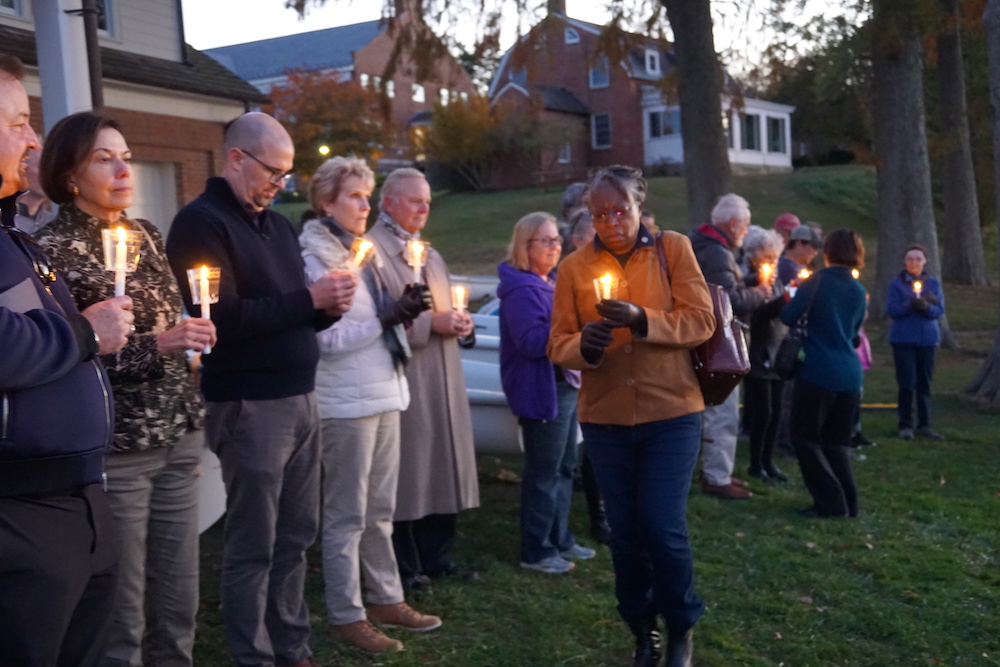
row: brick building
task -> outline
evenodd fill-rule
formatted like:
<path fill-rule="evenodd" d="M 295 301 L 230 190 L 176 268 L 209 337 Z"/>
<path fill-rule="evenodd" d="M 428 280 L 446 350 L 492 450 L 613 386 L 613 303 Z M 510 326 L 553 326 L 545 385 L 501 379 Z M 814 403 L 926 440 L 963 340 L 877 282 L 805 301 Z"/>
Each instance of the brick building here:
<path fill-rule="evenodd" d="M 444 51 L 432 62 L 418 63 L 405 51 L 390 68 L 400 31 L 409 30 L 423 34 L 424 38 L 434 39 L 429 30 L 422 22 L 411 19 L 412 14 L 404 12 L 396 19 L 386 19 L 314 31 L 206 50 L 207 54 L 265 93 L 287 81 L 287 71 L 294 70 L 317 72 L 383 90 L 388 102 L 392 119 L 400 131 L 395 152 L 382 160 L 379 167 L 384 170 L 419 159 L 420 140 L 430 123 L 435 102 L 447 103 L 455 99 L 467 99 L 473 88 L 470 77 L 454 57 Z M 393 74 L 383 82 L 386 71 Z"/>
<path fill-rule="evenodd" d="M 206 178 L 219 173 L 222 163 L 222 137 L 224 124 L 243 113 L 251 105 L 261 104 L 266 97 L 213 60 L 184 43 L 180 4 L 174 0 L 101 0 L 104 10 L 99 36 L 106 113 L 119 121 L 134 156 L 135 201 L 128 215 L 147 218 L 165 232 L 176 211 L 203 191 Z M 32 107 L 32 125 L 40 134 L 59 119 L 44 117 L 33 7 L 27 0 L 0 4 L 0 51 L 20 57 L 29 70 L 24 82 Z M 83 29 L 80 17 L 69 17 L 69 30 Z M 89 104 L 70 109 L 74 111 L 89 108 Z"/>
<path fill-rule="evenodd" d="M 614 63 L 606 56 L 597 56 L 597 43 L 603 27 L 568 17 L 564 11 L 553 11 L 503 55 L 488 94 L 494 103 L 524 105 L 548 119 L 574 124 L 578 130 L 576 138 L 551 155 L 543 155 L 536 170 L 506 170 L 502 177 L 503 185 L 579 180 L 592 168 L 613 164 L 625 164 L 672 173 L 680 173 L 683 163 L 679 105 L 666 99 L 663 83 L 675 65 L 675 55 L 670 43 L 634 34 L 623 36 L 624 57 Z M 730 100 L 723 100 L 730 148 L 729 157 L 734 173 L 791 170 L 790 117 L 793 107 L 743 97 L 741 110 L 730 109 Z"/>

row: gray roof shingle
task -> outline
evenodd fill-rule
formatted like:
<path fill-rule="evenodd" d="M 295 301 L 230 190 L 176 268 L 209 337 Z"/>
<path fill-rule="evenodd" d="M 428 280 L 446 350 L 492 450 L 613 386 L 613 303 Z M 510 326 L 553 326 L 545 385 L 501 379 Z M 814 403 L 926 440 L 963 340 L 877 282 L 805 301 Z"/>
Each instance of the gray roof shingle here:
<path fill-rule="evenodd" d="M 309 71 L 320 71 L 353 65 L 353 53 L 368 44 L 387 27 L 387 23 L 379 20 L 360 23 L 205 50 L 207 54 L 247 81 L 251 81 L 281 76 L 289 69 L 303 69 Z"/>
<path fill-rule="evenodd" d="M 155 87 L 253 103 L 264 103 L 268 97 L 205 54 L 185 44 L 188 63 L 176 62 L 104 47 L 100 48 L 103 73 L 104 78 Z M 35 36 L 31 31 L 0 25 L 0 51 L 19 57 L 25 64 L 37 66 Z"/>

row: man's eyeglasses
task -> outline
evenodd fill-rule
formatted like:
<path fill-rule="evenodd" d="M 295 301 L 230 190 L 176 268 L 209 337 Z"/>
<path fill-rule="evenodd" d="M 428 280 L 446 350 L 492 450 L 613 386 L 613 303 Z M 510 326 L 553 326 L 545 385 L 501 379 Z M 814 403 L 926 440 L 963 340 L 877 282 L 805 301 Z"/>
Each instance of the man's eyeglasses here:
<path fill-rule="evenodd" d="M 3 227 L 7 234 L 31 261 L 38 276 L 44 286 L 49 287 L 56 279 L 56 274 L 41 247 L 29 234 L 17 228 L 4 225 Z"/>
<path fill-rule="evenodd" d="M 528 244 L 537 243 L 544 247 L 553 247 L 562 245 L 562 239 L 557 236 L 555 237 L 546 237 L 529 239 Z"/>
<path fill-rule="evenodd" d="M 269 179 L 270 182 L 276 185 L 283 185 L 293 174 L 293 172 L 285 172 L 279 169 L 273 167 L 267 164 L 245 149 L 240 148 L 240 150 L 267 170 L 271 175 Z"/>
<path fill-rule="evenodd" d="M 617 222 L 621 222 L 628 214 L 632 209 L 631 205 L 620 209 L 611 209 L 602 211 L 592 212 L 592 218 L 595 223 L 603 224 L 607 224 L 612 221 Z"/>

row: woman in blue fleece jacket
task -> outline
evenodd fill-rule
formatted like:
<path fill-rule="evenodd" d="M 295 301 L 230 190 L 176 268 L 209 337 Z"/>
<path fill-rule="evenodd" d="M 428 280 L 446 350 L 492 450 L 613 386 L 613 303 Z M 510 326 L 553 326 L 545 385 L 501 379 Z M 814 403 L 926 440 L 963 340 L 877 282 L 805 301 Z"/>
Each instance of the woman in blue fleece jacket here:
<path fill-rule="evenodd" d="M 507 259 L 498 266 L 500 307 L 500 361 L 502 385 L 512 411 L 519 419 L 523 434 L 524 458 L 521 499 L 521 566 L 548 574 L 564 573 L 573 569 L 572 559 L 591 559 L 596 552 L 577 544 L 568 527 L 572 487 L 572 475 L 577 456 L 576 407 L 580 373 L 555 366 L 546 356 L 554 297 L 555 267 L 560 258 L 561 240 L 553 216 L 541 211 L 525 215 L 515 227 Z"/>
<path fill-rule="evenodd" d="M 899 438 L 910 440 L 914 437 L 912 410 L 913 398 L 916 393 L 917 417 L 917 434 L 938 441 L 944 438 L 931 428 L 929 419 L 930 407 L 930 389 L 934 368 L 936 349 L 940 342 L 940 331 L 938 320 L 944 313 L 944 300 L 940 282 L 923 271 L 927 261 L 927 251 L 922 245 L 914 244 L 907 249 L 904 259 L 906 269 L 889 283 L 886 309 L 892 320 L 890 335 L 896 371 L 898 395 Z"/>

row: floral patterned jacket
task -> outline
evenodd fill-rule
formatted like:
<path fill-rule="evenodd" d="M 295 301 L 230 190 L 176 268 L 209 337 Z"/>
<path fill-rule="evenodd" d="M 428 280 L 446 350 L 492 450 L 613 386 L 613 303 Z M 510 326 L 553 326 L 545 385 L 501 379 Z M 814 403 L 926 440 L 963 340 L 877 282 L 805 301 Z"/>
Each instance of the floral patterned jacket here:
<path fill-rule="evenodd" d="M 81 310 L 114 294 L 114 273 L 105 269 L 101 230 L 120 225 L 128 229 L 142 230 L 146 233 L 137 270 L 127 275 L 126 292 L 132 299 L 136 331 L 118 353 L 102 356 L 114 393 L 116 418 L 112 451 L 137 451 L 172 445 L 190 428 L 203 428 L 204 404 L 194 382 L 183 351 L 162 356 L 157 353 L 156 336 L 180 322 L 182 307 L 180 292 L 168 264 L 163 239 L 159 231 L 148 221 L 122 218 L 113 225 L 90 216 L 72 204 L 62 206 L 56 219 L 37 232 L 37 239 L 60 277 L 65 279 L 75 302 Z"/>

